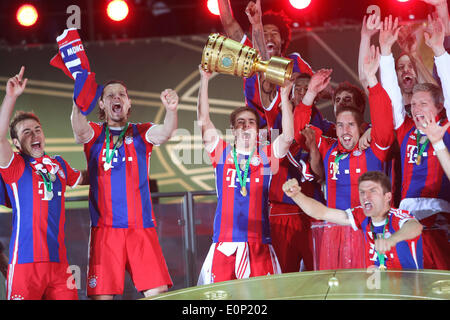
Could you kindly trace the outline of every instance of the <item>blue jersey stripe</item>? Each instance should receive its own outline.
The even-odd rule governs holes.
[[[137,126],[133,123],[133,132],[134,146],[136,151],[137,157],[138,166],[139,174],[139,182],[141,193],[141,199],[143,225],[145,227],[143,228],[154,227],[154,224],[152,220],[152,207],[148,175],[147,157],[148,155],[146,151],[146,143],[138,133]]]

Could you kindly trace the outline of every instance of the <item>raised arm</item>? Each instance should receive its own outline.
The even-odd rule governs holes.
[[[241,27],[234,17],[229,0],[218,0],[218,5],[220,14],[220,18],[226,34],[228,37],[236,41],[241,41],[244,35],[244,33]]]
[[[341,210],[327,207],[313,198],[307,196],[301,192],[301,188],[298,183],[297,179],[291,179],[284,183],[282,188],[286,195],[290,197],[305,213],[314,218],[320,220],[324,220],[329,222],[336,223],[342,225],[351,225],[351,223],[346,212]]]
[[[367,82],[364,76],[363,71],[363,67],[364,59],[368,53],[370,49],[371,39],[379,30],[381,26],[380,16],[375,13],[368,16],[364,16],[362,24],[361,33],[361,37],[359,50],[358,63],[358,71],[360,82],[366,93],[368,96],[367,86]]]
[[[209,80],[212,74],[205,71],[199,65],[200,76],[201,76],[198,96],[197,111],[197,122],[201,130],[202,136],[202,140],[204,144],[207,151],[211,151],[219,136],[217,131],[215,127],[210,118],[209,112],[210,110],[208,98],[208,86]]]
[[[24,79],[23,77],[25,69],[22,65],[19,73],[7,81],[6,90],[6,94],[3,100],[0,111],[0,167],[6,167],[9,163],[13,154],[13,150],[9,141],[8,140],[9,123],[13,112],[15,103],[18,97],[24,92],[28,79]]]
[[[147,140],[150,141],[156,145],[159,145],[164,143],[171,138],[174,132],[177,128],[178,124],[177,108],[179,100],[177,93],[171,89],[166,89],[161,93],[160,97],[163,104],[165,108],[166,112],[163,124],[155,127],[147,131],[146,136]]]
[[[71,124],[75,139],[75,142],[79,144],[83,144],[87,142],[92,138],[94,134],[94,130],[92,128],[89,124],[86,116],[82,114],[78,106],[74,102],[73,104],[71,116]]]
[[[379,84],[376,76],[380,63],[380,52],[379,48],[372,45],[370,52],[365,59],[363,69],[369,88],[369,96],[370,112],[372,123],[371,135],[372,141],[378,149],[387,150],[391,145],[395,139],[394,132],[394,125],[391,110],[391,102],[385,90]]]
[[[274,148],[276,148],[276,155],[280,157],[280,158],[285,156],[289,150],[289,148],[292,143],[294,139],[294,128],[293,111],[293,107],[289,97],[292,89],[293,83],[292,81],[288,81],[288,84],[284,87],[281,88],[281,102],[282,124],[282,134],[277,137],[274,142]]]
[[[392,103],[392,109],[394,120],[394,125],[395,129],[399,128],[404,121],[406,114],[401,90],[399,85],[395,67],[395,62],[391,50],[392,46],[398,38],[399,31],[398,24],[398,20],[396,19],[397,23],[392,23],[392,18],[390,15],[389,19],[386,19],[382,26],[379,39],[381,55],[380,60],[380,79],[383,87],[389,96]]]
[[[445,30],[445,35],[448,36],[450,35],[450,24],[449,13],[448,9],[447,0],[421,0],[426,3],[434,6],[436,11],[437,16],[441,19],[444,24]]]
[[[321,69],[314,74],[309,82],[307,91],[304,96],[300,105],[295,107],[294,114],[294,137],[297,142],[301,140],[301,132],[310,121],[311,113],[311,108],[318,94],[327,87],[331,80],[332,69]]]
[[[424,33],[425,42],[433,51],[435,58],[435,62],[438,74],[441,81],[442,89],[444,97],[444,105],[447,115],[448,119],[450,116],[450,55],[446,51],[444,47],[445,30],[443,21],[439,18],[433,19],[428,15],[428,26]]]

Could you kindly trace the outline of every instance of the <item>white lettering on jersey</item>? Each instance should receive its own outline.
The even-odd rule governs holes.
[[[227,171],[226,176],[227,176],[226,181],[230,181],[230,183],[228,187],[236,188],[236,170],[231,168],[230,167]],[[231,175],[229,177],[229,175],[231,171]]]
[[[417,152],[417,146],[408,144],[407,146],[406,155],[408,158],[408,163],[414,163],[416,162]]]

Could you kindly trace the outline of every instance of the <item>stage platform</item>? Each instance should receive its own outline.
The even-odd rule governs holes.
[[[236,280],[208,285],[192,287],[165,293],[154,297],[149,298],[145,300],[369,300],[374,299],[397,300],[450,300],[450,271],[436,270],[380,271],[376,269],[348,269],[346,270],[335,270],[302,272],[251,278],[242,280]]]

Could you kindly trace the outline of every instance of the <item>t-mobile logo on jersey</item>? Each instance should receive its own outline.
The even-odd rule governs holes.
[[[229,168],[227,171],[226,176],[226,181],[229,182],[230,182],[228,186],[228,187],[235,188],[239,186],[239,181],[237,177],[236,176],[236,169]],[[256,178],[253,180],[257,183],[261,182],[259,178]],[[250,182],[250,178],[246,178],[246,183],[248,183]]]
[[[56,193],[52,190],[48,190],[43,181],[39,181],[38,184],[38,194],[44,195],[45,196],[41,199],[47,201],[48,201],[52,200],[54,196],[62,197],[61,196],[61,192],[59,191],[55,194]]]
[[[417,146],[413,145],[407,145],[407,154],[406,154],[408,158],[408,163],[414,163],[416,162],[417,152]]]

